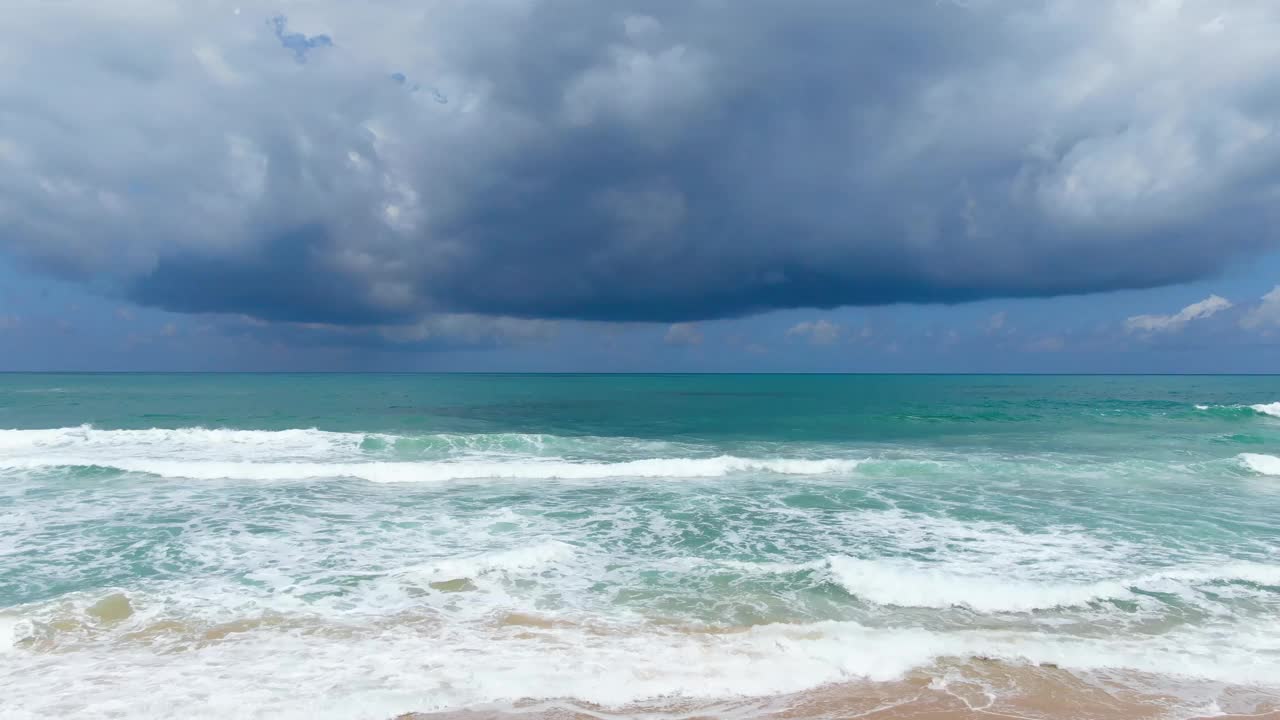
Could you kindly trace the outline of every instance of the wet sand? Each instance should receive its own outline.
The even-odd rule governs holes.
[[[849,682],[787,696],[731,699],[722,701],[663,699],[617,708],[600,707],[569,700],[527,700],[505,707],[491,707],[432,713],[408,713],[394,720],[620,720],[628,718],[687,720],[832,720],[850,718],[866,720],[1112,720],[1205,720],[1212,717],[1227,720],[1280,720],[1280,693],[1252,688],[1224,686],[1210,687],[1190,681],[1187,687],[1197,692],[1182,695],[1175,680],[1147,677],[1084,678],[1051,666],[1027,667],[982,660],[940,665],[893,683]],[[1173,692],[1152,691],[1152,687],[1174,688]]]

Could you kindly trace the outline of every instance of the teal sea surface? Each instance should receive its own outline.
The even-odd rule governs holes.
[[[390,718],[400,713],[505,707],[536,701],[622,709],[664,698],[692,702],[788,697],[843,682],[893,683],[922,673],[945,685],[980,660],[1060,669],[1083,683],[1121,683],[1162,698],[1169,718],[1242,712],[1280,700],[1280,377],[699,375],[10,375],[0,384],[0,717]]]

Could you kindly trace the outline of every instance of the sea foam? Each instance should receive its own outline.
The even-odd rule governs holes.
[[[1274,417],[1280,417],[1280,402],[1245,405],[1241,404],[1222,405],[1195,404],[1194,409],[1201,411],[1213,411],[1220,414],[1264,415]]]
[[[1280,586],[1280,566],[1241,562],[1212,567],[1173,568],[1127,577],[1075,582],[1056,580],[958,573],[941,567],[931,567],[890,560],[865,560],[839,556],[828,559],[832,579],[851,594],[873,603],[889,606],[932,608],[965,607],[981,613],[1012,613],[1082,606],[1104,600],[1132,600],[1143,590],[1179,596],[1193,603],[1200,599],[1200,588],[1236,583],[1264,586]]]
[[[962,605],[980,612],[1022,612],[1066,606],[1076,606],[1106,598],[1120,598],[1132,595],[1124,583],[1113,581],[1074,584],[964,575],[937,568],[926,568],[881,560],[872,561],[843,557],[834,557],[829,560],[832,576],[838,584],[852,594],[877,604],[910,607],[943,608]]]
[[[0,616],[0,655],[13,651],[18,637],[18,630],[21,620],[11,616]]]
[[[1262,454],[1250,453],[1244,453],[1237,456],[1244,466],[1255,473],[1271,476],[1280,476],[1280,457]]]
[[[291,481],[325,478],[355,478],[377,483],[436,482],[485,479],[597,479],[617,477],[654,478],[713,478],[736,473],[757,472],[787,475],[812,475],[849,472],[859,464],[855,459],[755,458],[724,454],[706,457],[644,457],[618,460],[616,456],[691,449],[687,446],[626,438],[560,438],[542,435],[500,434],[406,436],[322,431],[314,428],[267,431],[196,428],[126,430],[97,429],[87,425],[69,428],[0,431],[0,469],[35,469],[59,467],[94,467],[183,479],[235,479],[257,481]],[[566,458],[557,451],[613,456],[609,459]],[[410,459],[385,449],[411,448]]]
[[[1280,417],[1280,402],[1271,402],[1273,403],[1261,404],[1255,404],[1250,406],[1253,410],[1261,414],[1267,415],[1275,417]]]
[[[88,425],[64,428],[0,430],[0,450],[13,453],[68,452],[102,454],[108,456],[142,454],[149,456],[237,459],[296,458],[330,459],[336,457],[353,457],[365,454],[366,449],[394,447],[403,443],[418,449],[435,449],[460,453],[504,450],[533,452],[545,447],[547,436],[532,434],[436,434],[416,437],[379,433],[358,433],[326,431],[315,428],[300,428],[277,430],[247,430],[197,427],[133,429],[101,429]]]
[[[466,557],[448,558],[398,571],[397,576],[427,579],[431,581],[473,578],[495,572],[512,573],[523,573],[538,572],[574,557],[574,547],[567,543],[555,540],[547,540],[542,542],[514,549],[481,553]]]
[[[131,706],[133,717],[220,717],[237,708],[251,707],[264,716],[290,718],[389,717],[409,709],[428,711],[514,702],[524,698],[572,698],[609,707],[668,696],[708,699],[792,693],[851,679],[891,681],[941,658],[979,657],[1016,663],[1050,663],[1070,671],[1124,670],[1211,681],[1268,686],[1275,684],[1277,665],[1259,655],[1277,629],[1274,623],[1233,633],[1229,643],[1219,633],[1181,632],[1145,641],[989,630],[942,632],[913,628],[871,628],[852,621],[758,626],[728,633],[689,633],[623,623],[602,629],[568,623],[510,631],[474,625],[450,628],[443,634],[406,625],[394,632],[296,633],[264,627],[205,645],[199,652],[168,653],[160,663],[149,649],[124,644],[88,646],[59,653],[59,672],[49,673],[36,661],[11,668],[9,701],[37,716],[53,716],[69,696],[94,713]],[[101,663],[102,653],[109,651],[112,663]]]
[[[456,480],[504,479],[509,480],[585,480],[615,478],[714,478],[736,473],[757,472],[785,475],[812,475],[848,472],[856,468],[859,462],[851,460],[826,460],[746,458],[725,455],[711,458],[661,458],[611,463],[546,460],[507,461],[477,461],[473,460],[412,462],[320,463],[190,461],[158,459],[100,459],[89,456],[49,456],[0,460],[0,469],[35,469],[57,467],[100,467],[164,477],[203,480],[234,479],[256,481],[292,481],[329,478],[354,478],[376,483],[435,483]]]

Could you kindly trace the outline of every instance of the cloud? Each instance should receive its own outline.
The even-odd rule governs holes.
[[[1005,328],[1007,320],[1007,311],[999,311],[990,316],[987,321],[984,330],[987,335],[991,335],[999,332]]]
[[[1180,331],[1193,321],[1201,320],[1233,307],[1231,302],[1217,295],[1211,295],[1203,300],[1185,307],[1174,315],[1140,315],[1127,318],[1125,322],[1125,328],[1127,332],[1155,333],[1162,332],[1174,333]]]
[[[389,326],[376,329],[379,336],[389,341],[399,343],[420,343],[432,341],[466,345],[511,345],[548,340],[557,336],[559,327],[555,321],[529,320],[520,318],[443,314],[430,316],[408,326]]]
[[[310,37],[300,33],[287,31],[287,18],[278,14],[270,20],[274,33],[282,46],[294,52],[295,58],[300,64],[306,62],[307,54],[312,49],[333,46],[332,40],[329,36],[322,34]]]
[[[953,302],[1149,287],[1199,278],[1276,245],[1277,207],[1269,191],[1280,178],[1279,91],[1268,69],[1280,62],[1280,45],[1256,29],[1280,24],[1280,6],[1264,0],[1216,4],[1103,2],[861,3],[537,0],[474,4],[313,0],[277,17],[218,3],[62,1],[7,8],[0,77],[6,117],[0,131],[0,252],[123,300],[177,312],[243,314],[282,326],[309,323],[356,328],[412,327],[434,316],[690,322],[784,308]]]
[[[520,346],[551,340],[557,336],[560,324],[555,321],[502,317],[437,313],[410,324],[359,326],[324,323],[287,322],[270,323],[248,316],[224,319],[219,328],[224,334],[248,336],[266,342],[281,342],[301,346],[351,346],[390,350],[460,350]]]
[[[687,323],[679,323],[670,325],[664,337],[664,341],[667,345],[680,346],[697,346],[702,344],[704,338],[701,332],[696,325]]]
[[[786,333],[787,337],[791,337],[807,339],[810,344],[817,345],[829,345],[838,341],[843,333],[843,329],[841,325],[822,319],[814,321],[806,321],[797,324],[788,329]]]
[[[1250,309],[1240,320],[1240,327],[1247,329],[1254,329],[1280,326],[1280,284],[1261,297],[1258,305]]]

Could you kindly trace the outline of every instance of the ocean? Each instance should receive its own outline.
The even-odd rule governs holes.
[[[1280,707],[1280,377],[1123,376],[0,374],[0,718],[376,718],[400,717],[693,718],[1182,718],[1275,713]]]

